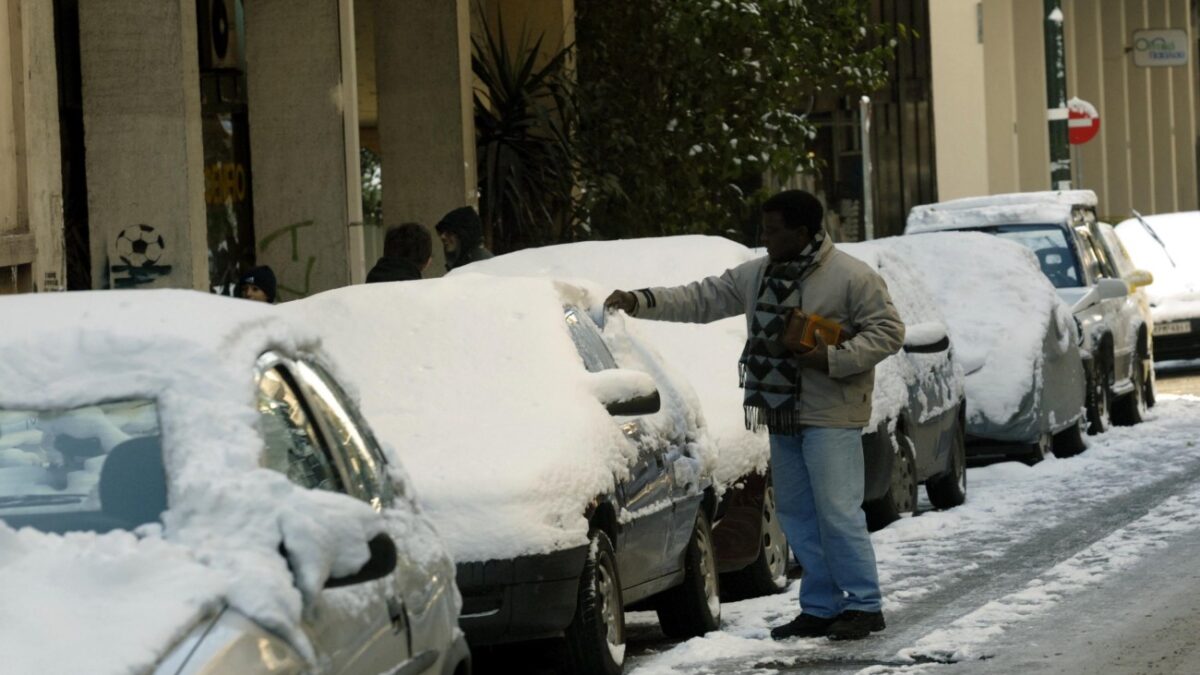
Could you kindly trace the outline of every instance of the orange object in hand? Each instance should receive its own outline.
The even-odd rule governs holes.
[[[809,351],[815,347],[817,343],[816,339],[818,335],[825,344],[832,346],[840,344],[848,338],[846,332],[840,324],[816,314],[807,314],[797,308],[792,310],[785,325],[781,341],[790,350],[797,353],[803,353]]]

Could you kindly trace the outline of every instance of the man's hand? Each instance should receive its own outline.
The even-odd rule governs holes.
[[[801,367],[817,370],[827,374],[829,371],[828,352],[828,346],[821,336],[819,332],[815,332],[814,337],[816,344],[813,348],[806,352],[800,353],[796,355],[796,359]]]
[[[619,290],[614,290],[603,303],[606,310],[622,310],[629,314],[633,314],[636,309],[638,304],[636,296],[631,292]]]

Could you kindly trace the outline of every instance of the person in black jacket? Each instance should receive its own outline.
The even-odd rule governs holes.
[[[277,279],[271,267],[265,265],[256,267],[242,276],[235,288],[235,297],[274,304],[277,296]]]
[[[436,226],[444,247],[447,271],[481,260],[492,258],[493,254],[483,245],[483,231],[482,222],[473,207],[465,206],[449,212]]]
[[[422,279],[422,273],[430,264],[432,253],[432,238],[427,228],[418,223],[405,223],[388,229],[385,235],[384,246],[384,254],[366,276],[366,283],[415,280]]]

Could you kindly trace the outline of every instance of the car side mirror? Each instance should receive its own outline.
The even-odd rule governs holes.
[[[908,353],[936,353],[948,350],[950,346],[950,342],[945,325],[940,322],[926,322],[906,327],[904,347],[904,351]]]
[[[653,378],[643,372],[625,369],[611,369],[589,374],[592,392],[605,407],[611,415],[630,416],[652,414],[658,412],[661,406],[661,400]]]
[[[1106,278],[1098,280],[1097,284],[1087,291],[1072,307],[1072,313],[1079,313],[1104,300],[1125,297],[1129,294],[1129,287],[1123,279]]]
[[[350,575],[342,577],[331,577],[326,581],[325,588],[335,588],[358,584],[379,579],[387,576],[396,568],[398,559],[396,547],[390,536],[385,533],[380,533],[368,542],[370,557],[366,563],[356,572]]]
[[[1124,276],[1124,280],[1129,286],[1131,290],[1135,290],[1153,284],[1154,280],[1153,274],[1147,270],[1137,269]]]

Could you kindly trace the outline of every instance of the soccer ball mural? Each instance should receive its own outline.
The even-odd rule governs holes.
[[[164,254],[165,246],[164,238],[151,226],[144,224],[139,224],[124,229],[118,236],[116,242],[116,252],[122,263],[133,268],[153,267],[158,264]]]

